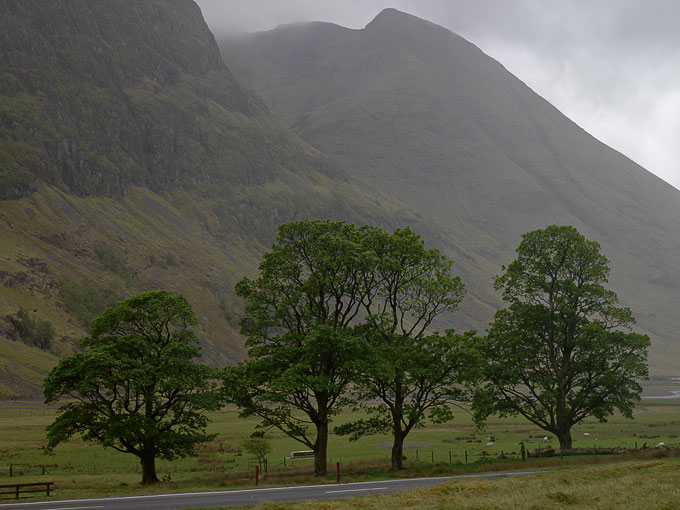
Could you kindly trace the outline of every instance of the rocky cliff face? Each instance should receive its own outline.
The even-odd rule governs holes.
[[[120,196],[127,185],[143,185],[160,192],[179,185],[214,182],[228,174],[232,178],[257,180],[260,171],[268,172],[267,164],[246,168],[237,160],[250,158],[241,146],[241,123],[248,119],[262,120],[265,111],[258,97],[235,81],[222,62],[218,48],[195,3],[190,0],[57,0],[46,2],[35,0],[3,0],[0,4],[0,59],[3,63],[0,78],[0,156],[2,162],[0,198],[21,197],[35,190],[39,181],[57,185],[76,195]],[[257,145],[259,133],[244,136],[248,142]]]

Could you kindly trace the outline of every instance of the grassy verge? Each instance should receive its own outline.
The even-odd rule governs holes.
[[[363,497],[331,501],[315,501],[285,504],[266,502],[254,508],[260,510],[286,510],[292,508],[304,510],[379,510],[388,509],[431,510],[554,510],[567,508],[575,510],[636,509],[677,510],[680,499],[680,487],[677,482],[680,471],[680,460],[630,461],[600,466],[570,467],[531,476],[500,479],[456,479],[431,488],[400,492],[395,494]]]

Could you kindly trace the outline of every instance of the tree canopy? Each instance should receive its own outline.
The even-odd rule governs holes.
[[[120,302],[94,319],[89,336],[79,342],[84,351],[62,359],[46,378],[44,385],[45,403],[57,403],[63,396],[73,400],[60,408],[56,419],[47,429],[49,449],[79,433],[85,439],[139,457],[142,468],[142,484],[158,482],[154,459],[159,457],[167,460],[193,454],[195,445],[214,437],[205,433],[207,422],[205,411],[218,409],[221,404],[216,385],[211,382],[217,375],[215,370],[193,362],[200,350],[196,336],[189,327],[197,322],[189,304],[183,296],[160,290],[142,293]]]
[[[519,414],[543,429],[556,434],[562,449],[572,448],[571,427],[587,417],[593,416],[604,422],[616,409],[629,418],[642,389],[635,379],[648,376],[646,362],[649,337],[629,331],[634,319],[629,309],[616,306],[618,302],[616,294],[605,287],[609,274],[609,260],[600,253],[599,244],[584,238],[573,226],[552,226],[524,234],[517,251],[517,258],[495,280],[495,288],[500,291],[507,306],[497,312],[482,347],[486,361],[484,368],[486,405],[478,403],[478,410],[485,412],[496,411],[502,414]]]
[[[470,366],[472,335],[438,334],[428,331],[433,322],[441,313],[454,310],[462,298],[464,287],[459,278],[451,274],[451,262],[434,249],[425,249],[419,237],[408,229],[397,230],[391,234],[372,226],[358,227],[341,222],[305,220],[281,225],[277,242],[265,256],[257,280],[244,279],[237,285],[237,294],[246,299],[246,314],[241,324],[249,349],[250,360],[225,371],[225,392],[227,399],[242,407],[242,416],[256,415],[262,417],[261,428],[276,427],[315,452],[315,472],[320,475],[326,471],[326,452],[330,419],[345,405],[355,403],[356,392],[365,401],[381,399],[383,404],[376,409],[373,418],[339,428],[338,432],[360,435],[369,431],[390,430],[395,433],[395,468],[401,467],[403,439],[413,427],[421,423],[426,413],[436,420],[446,419],[449,411],[448,404],[462,395],[458,384]]]
[[[442,335],[429,331],[435,319],[445,312],[453,312],[463,298],[464,286],[459,277],[451,273],[452,262],[435,249],[426,249],[419,237],[409,229],[399,229],[390,234],[378,228],[366,228],[364,232],[364,243],[371,254],[373,262],[365,286],[367,290],[364,300],[365,325],[361,328],[362,356],[355,380],[358,395],[370,417],[335,428],[338,434],[352,434],[353,439],[369,433],[389,432],[393,433],[392,469],[402,468],[404,439],[413,428],[422,424],[427,416],[436,423],[451,419],[451,404],[468,400],[470,395],[463,383],[470,382],[478,365],[474,347],[474,332],[458,335],[451,331]]]
[[[261,428],[276,427],[315,452],[314,473],[325,474],[329,419],[347,402],[346,392],[359,353],[353,326],[366,291],[362,284],[362,274],[368,263],[367,255],[361,245],[361,233],[357,227],[341,222],[304,220],[280,225],[278,239],[264,257],[257,280],[243,279],[236,287],[237,294],[246,300],[245,317],[241,323],[241,332],[247,337],[246,344],[249,348],[249,360],[225,371],[225,397],[241,407],[243,416],[255,415],[262,418]]]

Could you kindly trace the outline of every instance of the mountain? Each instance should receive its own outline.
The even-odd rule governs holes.
[[[117,300],[143,290],[163,288],[185,294],[197,314],[204,359],[217,366],[232,363],[245,355],[238,327],[242,307],[232,288],[245,275],[254,275],[261,256],[273,240],[279,223],[301,218],[331,218],[392,229],[407,225],[456,261],[454,268],[469,289],[460,311],[440,326],[483,330],[500,303],[490,280],[510,260],[523,232],[552,223],[569,223],[600,243],[612,262],[611,284],[639,319],[638,328],[652,336],[652,373],[675,374],[680,345],[674,339],[674,304],[680,279],[678,264],[680,198],[677,191],[588,135],[470,43],[440,27],[394,10],[384,11],[362,31],[324,23],[296,24],[237,40],[221,39],[221,51],[193,0],[0,0],[0,361],[0,398],[38,397],[43,374],[62,356],[75,350],[92,317]]]
[[[257,94],[237,82],[223,63],[218,47],[196,4],[190,0],[0,0],[0,265],[0,398],[40,395],[40,375],[61,356],[72,352],[93,316],[117,300],[143,290],[164,288],[185,294],[197,314],[204,358],[217,366],[232,363],[244,356],[243,340],[237,332],[241,306],[232,289],[244,275],[254,275],[262,253],[274,239],[278,223],[306,217],[330,217],[395,227],[405,218],[412,223],[420,220],[404,203],[371,188],[350,183],[343,168],[276,121]]]
[[[347,172],[352,183],[374,187],[407,204],[453,243],[442,248],[453,258],[469,289],[462,314],[481,331],[499,303],[490,278],[511,260],[522,233],[554,223],[574,225],[587,237],[598,241],[611,261],[610,285],[638,319],[637,328],[651,336],[650,366],[653,374],[677,374],[680,346],[675,336],[677,298],[680,282],[680,192],[627,158],[593,138],[474,45],[445,28],[389,8],[359,31],[327,23],[298,23],[237,39],[226,37],[218,39],[225,61],[237,78],[260,94],[276,118],[299,136],[340,164]]]

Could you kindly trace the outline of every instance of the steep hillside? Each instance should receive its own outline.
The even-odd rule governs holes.
[[[127,2],[123,0],[103,1],[74,0],[49,2],[29,1],[25,2],[3,1],[1,5],[0,57],[3,63],[0,78],[2,151],[1,198],[15,198],[36,190],[39,181],[63,187],[76,195],[120,195],[128,184],[143,185],[162,192],[181,183],[220,181],[225,176],[240,180],[264,180],[266,164],[250,165],[252,147],[239,142],[240,126],[248,119],[263,120],[265,111],[257,97],[234,81],[221,62],[220,53],[195,4],[189,0]],[[264,123],[256,126],[262,131],[244,135],[253,146],[280,135]]]
[[[340,167],[271,118],[261,99],[234,80],[222,61],[219,50],[196,5],[190,0],[20,0],[0,0],[0,271],[0,348],[31,356],[33,340],[21,332],[19,310],[41,325],[49,321],[55,333],[44,346],[50,359],[70,352],[94,315],[117,300],[146,289],[165,288],[186,294],[199,318],[198,332],[206,359],[215,364],[231,363],[245,354],[237,331],[240,306],[233,293],[233,285],[246,274],[253,274],[264,250],[273,241],[278,223],[304,217],[331,217],[396,227],[403,217],[416,225],[419,220],[401,201],[350,183]],[[38,392],[33,370],[0,356],[0,398]]]
[[[353,181],[373,186],[408,204],[456,244],[455,256],[472,296],[465,306],[466,316],[478,319],[477,327],[482,330],[498,301],[491,287],[491,276],[513,258],[521,233],[553,223],[570,224],[602,244],[604,253],[613,261],[610,282],[625,305],[632,307],[640,329],[652,335],[651,367],[654,374],[678,374],[680,343],[675,335],[677,299],[680,282],[680,192],[589,135],[472,44],[442,27],[389,8],[378,15],[364,30],[352,30],[325,23],[294,24],[239,39],[223,39],[220,44],[225,60],[237,78],[260,93],[274,114],[302,138],[343,165]]]

